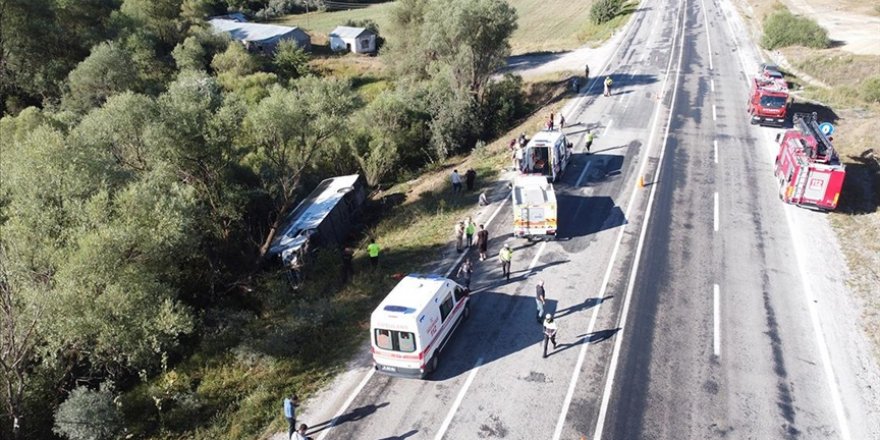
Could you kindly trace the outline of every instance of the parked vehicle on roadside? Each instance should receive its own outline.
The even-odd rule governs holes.
[[[748,102],[748,112],[750,115],[752,124],[782,126],[786,119],[789,101],[789,92],[785,79],[762,75],[760,75],[752,79],[750,92],[750,96]]]
[[[784,202],[818,210],[833,210],[837,207],[840,194],[845,177],[845,167],[841,162],[829,138],[820,130],[815,113],[811,114],[798,113],[793,116],[794,128],[778,136],[779,148],[775,166],[775,174],[779,184],[779,196]]]
[[[570,158],[572,145],[561,130],[542,130],[534,135],[528,142],[524,149],[523,159],[521,165],[523,173],[544,176],[551,182],[557,182],[568,165]]]
[[[437,275],[410,274],[402,279],[371,314],[371,348],[375,369],[381,373],[396,376],[424,378],[438,368],[441,352],[460,323],[470,316],[468,290],[448,278]]]
[[[532,239],[551,239],[556,237],[557,229],[557,202],[553,185],[542,176],[528,175],[519,176],[514,180],[511,195],[513,207],[513,235],[516,237]]]

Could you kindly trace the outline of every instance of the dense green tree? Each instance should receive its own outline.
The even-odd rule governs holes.
[[[309,74],[309,54],[294,41],[290,40],[285,40],[279,44],[273,58],[274,71],[282,78],[287,80],[301,77]]]
[[[283,214],[293,207],[304,170],[314,163],[321,150],[334,137],[345,131],[347,118],[359,106],[359,102],[349,83],[339,79],[321,79],[313,77],[305,77],[294,82],[293,89],[287,89],[277,86],[273,88],[268,96],[250,109],[245,120],[247,135],[255,150],[246,160],[259,176],[264,190],[273,203],[272,213],[274,218],[261,241],[260,257],[265,255],[283,219]]]
[[[92,0],[70,1],[38,0],[0,0],[0,96],[4,96],[0,104],[0,113],[18,109],[24,104],[38,104],[44,99],[53,99],[59,97],[62,80],[74,66],[86,56],[93,45],[108,38],[111,34],[108,18],[117,4],[117,0]]]
[[[372,101],[354,118],[353,123],[356,128],[350,138],[352,151],[369,185],[374,186],[380,183],[402,165],[418,166],[426,160],[433,158],[433,153],[427,148],[429,144],[427,122],[431,118],[416,105],[422,98],[412,93],[401,90],[383,92]]]
[[[123,430],[123,422],[121,412],[114,401],[115,397],[112,389],[107,385],[98,390],[91,390],[82,385],[74,389],[63,403],[59,407],[55,414],[54,432],[71,440],[108,440],[117,438]]]
[[[126,49],[115,43],[102,43],[94,48],[89,57],[84,60],[70,73],[68,83],[68,91],[65,95],[64,100],[65,107],[80,112],[84,112],[94,107],[99,106],[108,98],[114,94],[128,90],[138,90],[138,72],[130,54]]]

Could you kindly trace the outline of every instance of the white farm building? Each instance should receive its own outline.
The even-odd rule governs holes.
[[[337,26],[329,35],[330,49],[336,52],[346,51],[363,54],[376,52],[376,46],[377,34],[370,30],[365,28],[343,26]]]
[[[235,19],[219,18],[208,20],[216,33],[226,33],[234,40],[239,41],[250,51],[268,53],[274,52],[280,41],[289,40],[295,41],[298,46],[306,50],[311,49],[311,40],[308,34],[300,28],[293,27],[246,22]]]

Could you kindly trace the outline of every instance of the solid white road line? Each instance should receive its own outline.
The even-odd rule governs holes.
[[[570,407],[589,344],[589,337],[594,332],[597,319],[602,303],[598,303],[594,309],[581,348],[557,422],[552,439],[560,440],[565,421]],[[599,294],[599,299],[605,298],[612,273],[621,244],[629,223],[625,223],[620,229],[604,275]],[[658,105],[655,109],[645,156],[648,156],[654,143],[661,111],[663,105]],[[669,78],[673,60],[671,51],[664,78],[660,88],[661,95],[665,93],[666,85]],[[629,218],[634,204],[634,200],[638,192],[633,190],[626,205],[624,218]],[[643,160],[637,176],[643,175],[647,160]],[[676,33],[671,47],[675,47],[675,40],[680,36]],[[600,421],[605,417],[600,411]],[[668,125],[667,121],[667,137],[668,135]],[[679,71],[681,62],[679,61]],[[662,97],[659,102],[662,102]]]
[[[715,91],[715,86],[714,79],[710,80],[710,87],[712,92],[714,93]]]
[[[483,362],[483,358],[481,356],[477,361],[467,379],[464,385],[460,391],[435,437],[435,440],[441,440],[445,434],[453,418],[462,402],[465,395],[469,387],[472,383]]]
[[[529,271],[533,269],[536,265],[539,259],[547,244],[547,241],[543,241],[540,245],[535,255],[529,265],[528,268]]]
[[[719,199],[718,192],[714,192],[714,217],[713,224],[714,230],[716,233],[719,229]]]
[[[717,115],[716,106],[714,103],[712,106],[712,111],[713,121],[716,121],[717,119]]]
[[[609,120],[609,121],[604,130],[602,134],[603,137],[607,134],[613,122],[613,120]]]
[[[575,187],[580,187],[582,181],[586,175],[587,171],[588,170],[591,163],[592,162],[587,162],[579,177],[576,182]]]
[[[376,370],[372,367],[357,387],[332,419],[329,425],[321,434],[318,438],[318,440],[323,440],[335,426],[338,420],[353,402],[374,374]]]
[[[615,341],[608,369],[608,376],[606,380],[601,402],[597,425],[592,440],[601,440],[611,394],[622,347],[623,337],[626,330],[626,321],[642,253],[648,225],[650,221],[651,214],[657,188],[659,183],[651,186],[648,202],[638,241],[621,311],[618,326],[619,330],[615,337]],[[683,43],[681,45],[674,83],[672,88],[673,92],[666,127],[654,176],[654,182],[658,182],[668,140],[677,94],[683,59]],[[681,36],[685,34],[686,15],[683,15],[681,26]],[[683,11],[683,0],[678,8]]]
[[[782,206],[786,217],[796,260],[800,275],[802,288],[814,331],[815,337],[826,378],[830,390],[832,404],[839,424],[840,438],[844,440],[851,440],[851,435],[836,378],[833,368],[826,340],[822,331],[818,313],[818,307],[811,286],[808,282],[807,272],[802,256],[806,254],[800,247],[800,242],[796,237],[804,237],[808,235],[802,235],[793,222],[790,211],[797,208],[790,206]]]
[[[715,140],[713,140],[714,161],[715,164],[719,163],[718,162],[718,142],[716,138]]]
[[[710,36],[709,33],[709,28],[707,12],[704,0],[700,0],[704,17],[704,21],[706,33],[708,52],[709,66],[710,70],[714,70],[713,61],[713,56]]]
[[[713,340],[714,354],[716,357],[720,357],[721,336],[720,333],[720,288],[718,284],[714,284],[713,298],[714,310],[713,314],[714,318],[714,327]]]

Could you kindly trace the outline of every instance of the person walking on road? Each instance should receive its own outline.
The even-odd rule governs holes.
[[[587,129],[586,137],[586,141],[585,145],[587,153],[589,154],[590,152],[591,146],[593,142],[594,138],[594,134],[592,133],[590,129]]]
[[[292,394],[283,400],[283,410],[286,421],[287,420],[289,428],[288,433],[288,438],[291,439],[296,431],[296,409],[300,403],[296,394]]]
[[[609,75],[604,81],[604,96],[611,96],[611,94],[610,90],[613,82]]]
[[[453,194],[459,194],[462,189],[462,182],[461,177],[456,168],[451,175],[451,179]]]
[[[565,119],[563,115],[561,114],[560,113],[559,120],[559,127],[560,131],[564,129]]]
[[[547,129],[551,131],[555,128],[554,127],[555,116],[553,112],[551,112],[548,119],[547,124]]]
[[[455,225],[455,230],[454,228],[456,243],[456,249],[458,253],[463,252],[463,243],[465,227],[463,221],[458,221]]]
[[[465,223],[465,230],[466,242],[467,248],[471,248],[473,245],[473,238],[476,231],[476,225],[472,219],[472,217],[468,217]]]
[[[371,265],[374,270],[378,268],[379,262],[380,247],[375,241],[375,239],[371,239],[370,243],[367,247],[367,249]]]
[[[540,280],[536,286],[536,304],[537,312],[536,319],[539,324],[541,323],[544,316],[544,308],[546,301],[546,295],[544,287],[544,280]]]
[[[555,350],[557,346],[556,336],[558,332],[558,328],[556,323],[552,315],[548,313],[545,317],[543,324],[543,333],[544,337],[543,352],[543,358],[546,358],[547,356],[548,343],[552,343],[553,349]]]
[[[457,275],[462,281],[464,286],[470,291],[470,284],[473,271],[473,266],[469,258],[466,258],[459,268]]]
[[[506,278],[506,280],[510,280],[510,270],[513,252],[510,248],[509,244],[504,244],[504,245],[499,254],[499,259],[501,263],[502,269],[502,276]]]
[[[479,227],[480,229],[477,233],[477,244],[479,255],[480,261],[484,261],[487,257],[488,237],[488,232],[482,223]]]
[[[585,65],[585,82],[588,81],[590,71],[589,66],[590,65]]]

